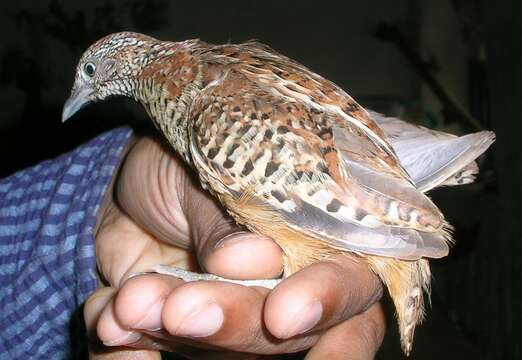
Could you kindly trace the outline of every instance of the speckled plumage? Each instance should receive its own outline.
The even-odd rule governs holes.
[[[403,348],[407,355],[411,349],[415,326],[423,317],[423,289],[429,292],[430,274],[427,258],[438,258],[447,255],[450,238],[444,216],[423,192],[437,186],[470,182],[478,169],[473,162],[493,141],[493,133],[481,132],[464,139],[414,126],[367,111],[336,85],[265,45],[253,41],[237,45],[213,45],[197,40],[178,42],[164,42],[136,33],[117,33],[100,40],[89,48],[80,61],[73,91],[74,113],[82,104],[75,100],[78,93],[89,94],[88,101],[99,100],[111,95],[126,95],[141,102],[156,125],[174,148],[197,172],[203,186],[218,198],[237,221],[252,230],[272,237],[285,250],[285,277],[314,261],[326,259],[340,251],[365,260],[387,286],[397,309]],[[451,152],[447,159],[433,159],[429,153],[436,150]],[[84,67],[89,63],[95,67],[95,74],[88,76]],[[417,155],[415,147],[427,147]],[[421,157],[427,165],[418,164]]]

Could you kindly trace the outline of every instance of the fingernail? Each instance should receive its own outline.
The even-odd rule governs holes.
[[[215,249],[228,246],[235,244],[239,242],[248,241],[250,240],[249,235],[253,235],[252,233],[244,231],[238,231],[227,235],[218,241],[214,247]],[[255,239],[254,235],[252,238]]]
[[[212,251],[216,252],[222,249],[233,247],[234,251],[241,252],[245,249],[250,249],[258,247],[265,247],[268,241],[273,242],[270,238],[256,234],[244,232],[238,232],[229,235],[220,240],[214,247]]]
[[[289,338],[306,332],[314,327],[318,323],[322,316],[323,307],[320,301],[317,300],[307,305],[299,312],[298,311],[293,327],[292,325],[283,338]]]
[[[134,343],[140,339],[142,335],[139,333],[132,331],[130,331],[117,338],[116,339],[103,341],[104,345],[109,346],[115,346],[126,345]]]
[[[149,275],[155,272],[151,271],[148,271],[146,272],[133,272],[129,273],[126,277],[122,279],[122,283],[131,279],[132,278],[139,276],[145,275]]]
[[[176,335],[190,337],[205,337],[215,334],[221,327],[224,320],[224,315],[222,309],[215,303],[209,303],[189,314],[181,323],[175,331]]]
[[[142,320],[138,321],[134,326],[130,326],[134,329],[147,330],[152,331],[156,331],[161,329],[161,314],[163,306],[165,300],[161,299],[151,306],[147,313]]]

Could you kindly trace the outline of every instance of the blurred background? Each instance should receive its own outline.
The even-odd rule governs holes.
[[[162,39],[177,40],[196,38],[215,43],[240,42],[253,38],[264,42],[338,84],[365,106],[434,128],[460,134],[485,128],[496,131],[497,142],[480,161],[483,174],[475,184],[433,191],[431,195],[455,227],[456,245],[448,258],[434,262],[433,310],[429,311],[426,323],[418,329],[412,359],[522,359],[522,345],[520,300],[522,293],[522,156],[518,138],[522,130],[518,107],[522,96],[522,2],[505,0],[489,1],[480,0],[250,1],[200,1],[132,0],[124,1],[20,0],[0,3],[0,178],[22,168],[67,151],[107,129],[126,124],[141,126],[148,123],[143,109],[127,99],[115,99],[86,108],[65,125],[61,123],[61,108],[71,88],[77,61],[85,48],[103,35],[122,30],[139,31]],[[382,359],[402,359],[394,318],[390,312],[387,338],[378,356]]]

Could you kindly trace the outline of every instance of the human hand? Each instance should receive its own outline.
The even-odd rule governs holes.
[[[94,356],[101,358],[133,358],[152,359],[159,358],[159,349],[173,351],[197,358],[231,356],[246,358],[264,354],[290,353],[311,348],[307,356],[312,359],[324,357],[350,359],[372,359],[380,344],[384,333],[384,317],[377,301],[382,293],[382,286],[376,276],[363,263],[357,263],[342,255],[331,261],[314,264],[285,279],[275,290],[209,281],[189,283],[165,275],[149,274],[131,277],[132,274],[148,271],[154,264],[165,264],[195,271],[198,263],[204,270],[227,278],[248,279],[277,277],[281,272],[281,250],[271,239],[250,233],[237,226],[216,202],[198,186],[182,163],[156,140],[143,137],[132,147],[122,165],[121,172],[115,185],[114,197],[110,197],[100,214],[99,226],[96,238],[96,255],[101,279],[107,286],[99,288],[87,301],[84,312],[88,331],[99,338],[106,346],[98,348]]]

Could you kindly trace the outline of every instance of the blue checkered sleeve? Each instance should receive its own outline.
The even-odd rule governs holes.
[[[0,358],[12,359],[29,358],[44,358],[61,359],[70,357],[69,327],[72,315],[97,286],[93,231],[96,225],[96,214],[121,158],[121,152],[128,142],[131,135],[130,128],[120,128],[102,134],[71,152],[22,171],[0,181]]]

